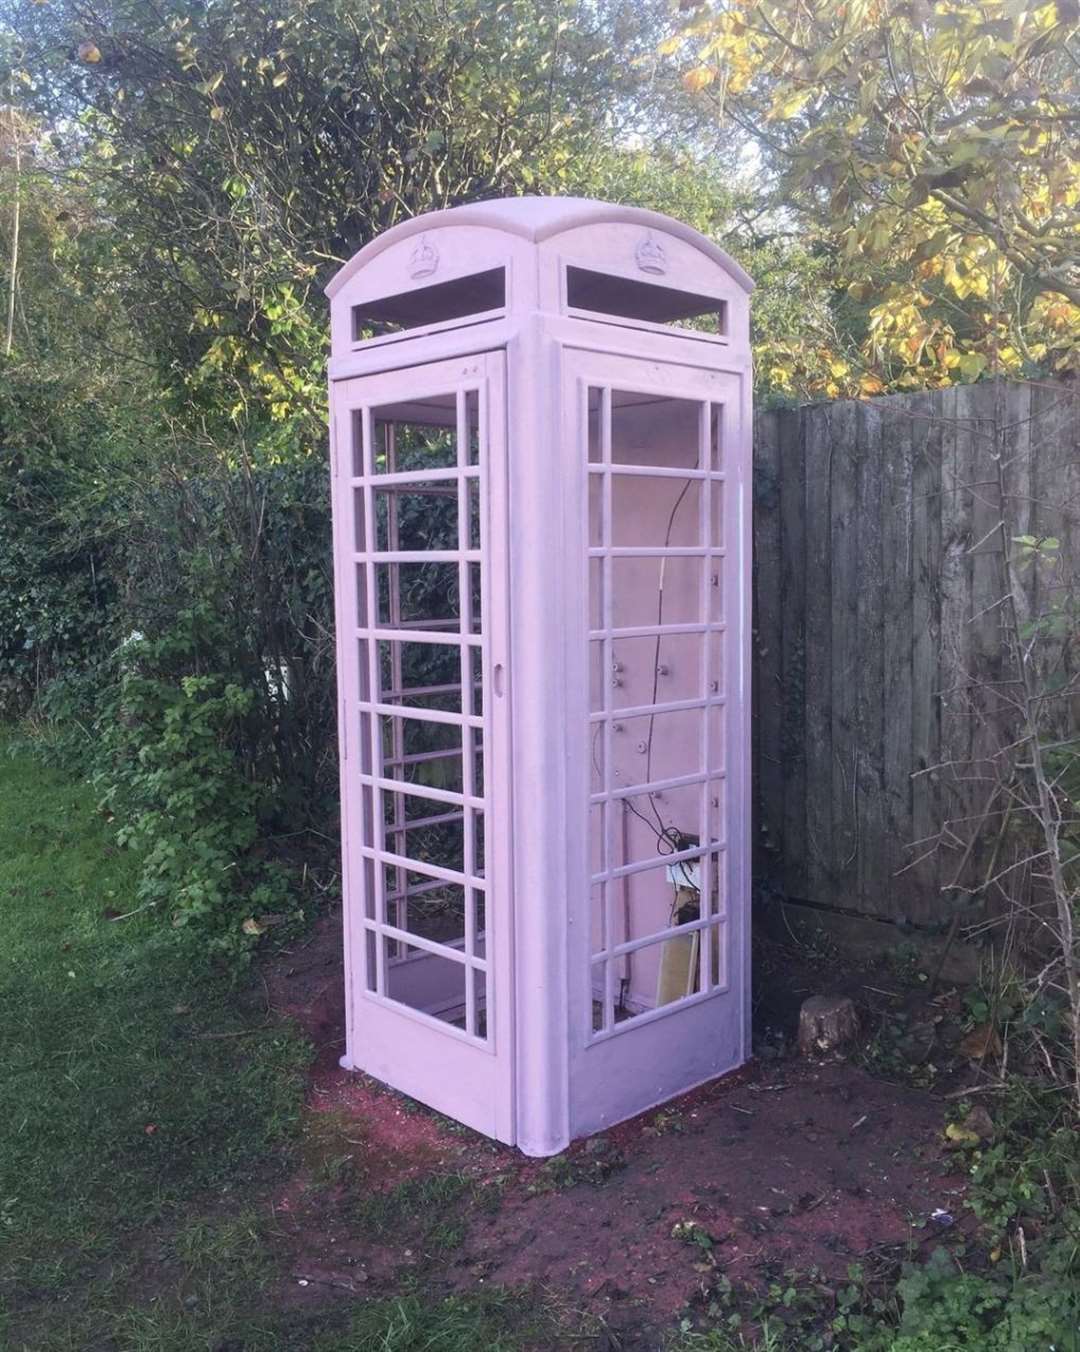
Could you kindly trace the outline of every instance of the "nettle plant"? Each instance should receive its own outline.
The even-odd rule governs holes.
[[[254,914],[291,908],[288,870],[280,863],[263,860],[260,845],[272,805],[268,786],[245,772],[250,760],[240,750],[258,732],[253,719],[258,692],[221,672],[169,673],[186,659],[192,666],[209,644],[215,622],[205,608],[195,607],[179,613],[175,630],[158,640],[135,639],[117,652],[118,676],[99,721],[101,741],[96,782],[103,791],[102,807],[119,821],[118,842],[138,849],[144,855],[137,905],[160,908],[176,928],[191,926],[205,936],[211,948],[231,957],[245,956],[261,929]]]

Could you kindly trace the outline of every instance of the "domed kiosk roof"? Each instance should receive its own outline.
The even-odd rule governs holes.
[[[502,231],[536,244],[580,227],[613,224],[634,225],[683,240],[724,269],[745,292],[753,291],[754,283],[738,263],[703,234],[680,221],[657,212],[584,198],[525,196],[484,201],[424,214],[399,223],[363,247],[336,273],[325,289],[331,299],[361,270],[389,248],[411,236],[449,227],[474,226]]]

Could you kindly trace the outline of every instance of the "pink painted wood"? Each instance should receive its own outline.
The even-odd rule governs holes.
[[[685,225],[650,212],[576,199],[521,199],[462,207],[402,223],[360,251],[330,283],[332,342],[330,373],[343,821],[348,1067],[362,1069],[489,1135],[541,1156],[741,1064],[749,1053],[750,280],[720,249]]]

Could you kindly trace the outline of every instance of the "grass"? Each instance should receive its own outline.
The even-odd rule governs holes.
[[[522,1330],[516,1301],[507,1292],[494,1292],[487,1297],[451,1298],[432,1306],[416,1295],[374,1304],[352,1318],[346,1330],[315,1341],[311,1352],[474,1352],[514,1352],[522,1346]],[[538,1326],[525,1336],[544,1338],[542,1327]]]
[[[667,1344],[664,1352],[752,1352],[794,1352],[794,1349],[786,1349],[781,1335],[776,1333],[766,1322],[758,1335],[753,1335],[749,1341],[740,1333],[733,1333],[723,1330],[711,1330],[703,1333],[691,1332],[679,1336]]]
[[[6,1352],[438,1352],[503,1352],[577,1345],[549,1309],[524,1295],[482,1290],[475,1296],[433,1300],[417,1285],[394,1296],[293,1311],[279,1308],[284,1255],[266,1199],[270,1185],[297,1164],[308,1045],[294,1029],[267,1014],[261,985],[212,971],[204,954],[152,912],[132,913],[138,861],[118,849],[87,788],[71,777],[9,752],[0,729],[0,1347]],[[357,1231],[387,1235],[425,1215],[424,1246],[443,1253],[461,1242],[460,1207],[476,1188],[461,1175],[442,1175],[411,1182],[357,1205]]]
[[[107,1347],[129,1352],[307,1352],[521,1352],[522,1347],[547,1351],[574,1345],[563,1340],[559,1327],[542,1316],[523,1322],[520,1304],[504,1292],[432,1301],[418,1292],[365,1302],[346,1309],[285,1313],[270,1311],[264,1314],[239,1313],[229,1300],[214,1299],[213,1293],[200,1288],[193,1302],[183,1305],[165,1300],[125,1309],[109,1318],[109,1343],[83,1342],[81,1329],[69,1341],[48,1343],[50,1352],[88,1352],[89,1348]]]
[[[114,847],[107,824],[96,814],[89,791],[69,777],[27,759],[9,757],[0,742],[0,1171],[0,1310],[44,1304],[120,1255],[132,1236],[172,1216],[181,1205],[215,1190],[235,1189],[284,1167],[300,1109],[308,1047],[294,1031],[267,1018],[263,1007],[241,999],[227,977],[209,972],[204,957],[148,912],[113,920],[131,911],[137,861]]]
[[[462,1172],[444,1172],[408,1179],[385,1192],[365,1194],[352,1206],[352,1224],[357,1231],[376,1239],[389,1240],[408,1229],[420,1251],[429,1255],[445,1254],[459,1247],[465,1238],[467,1211],[493,1213],[501,1204],[501,1187],[497,1180],[481,1182]]]
[[[568,1347],[557,1325],[543,1317],[523,1322],[520,1302],[502,1291],[432,1302],[417,1291],[330,1313],[255,1316],[229,1322],[227,1337],[219,1342],[221,1324],[220,1313],[213,1330],[201,1316],[162,1309],[141,1310],[128,1318],[122,1329],[119,1346],[130,1352],[206,1352],[210,1348],[231,1352],[519,1352],[524,1347],[548,1350]]]

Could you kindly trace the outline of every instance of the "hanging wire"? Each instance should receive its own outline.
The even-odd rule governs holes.
[[[648,732],[646,740],[646,783],[651,782],[652,774],[652,757],[659,684],[662,634],[658,632],[655,637],[652,692],[651,704],[653,708],[649,716]],[[657,837],[657,854],[664,855],[678,852],[682,836],[676,827],[666,826],[656,805],[654,795],[650,792],[647,797],[659,830]],[[664,548],[669,549],[676,516],[694,480],[687,479],[673,505],[668,519],[664,540]],[[669,557],[665,554],[660,561],[656,624],[659,631],[663,624],[666,565]],[[695,472],[700,466],[700,451],[694,466]],[[632,809],[638,816],[647,821],[636,809]]]

